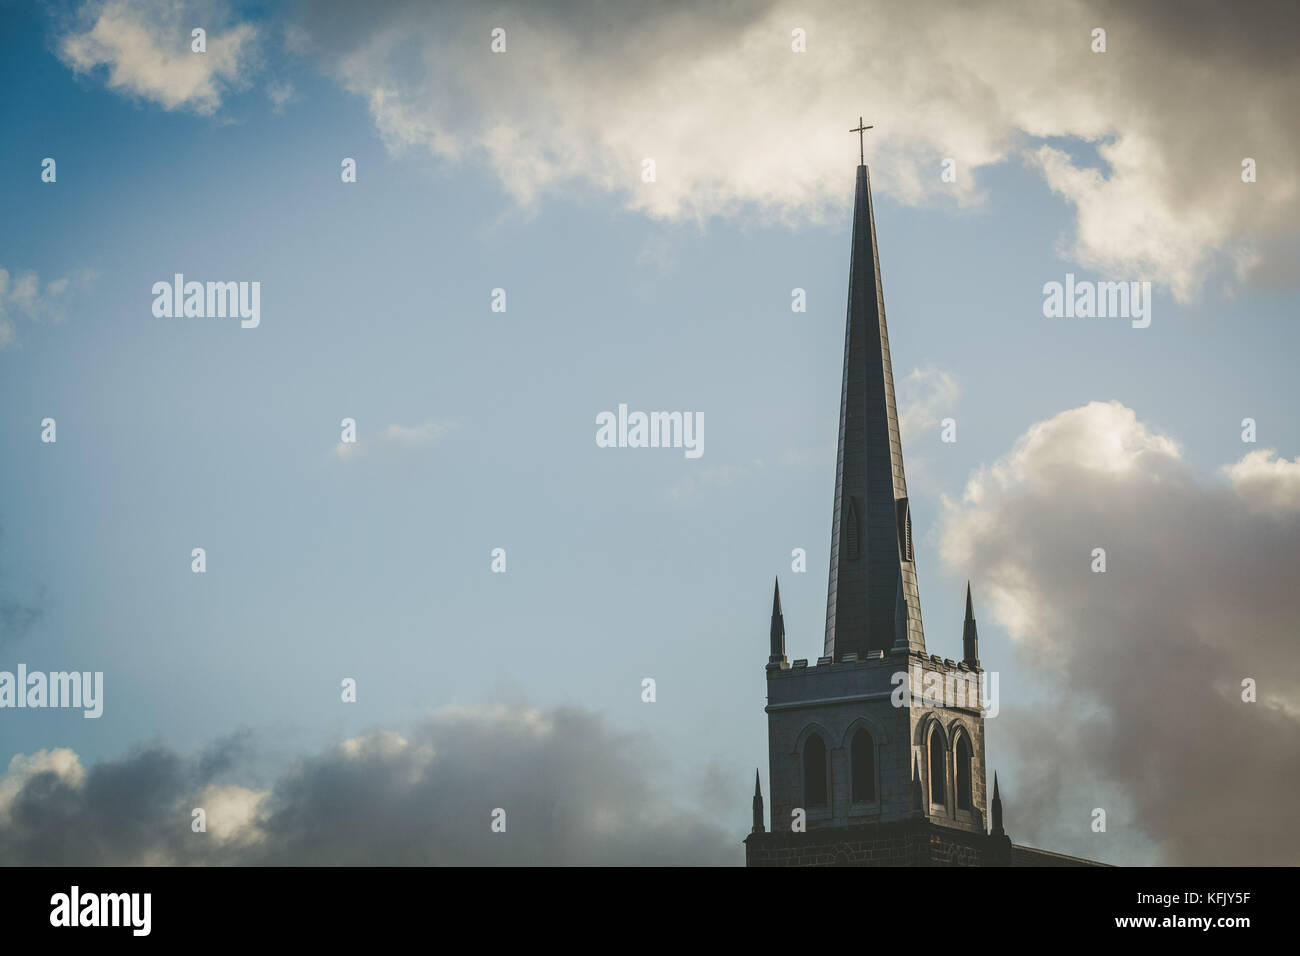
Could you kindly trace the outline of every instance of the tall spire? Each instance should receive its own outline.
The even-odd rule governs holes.
[[[899,648],[923,653],[925,648],[913,552],[910,514],[903,465],[868,170],[864,163],[857,170],[836,475],[824,654],[837,660],[850,651],[865,659],[868,651]]]
[[[765,830],[763,822],[764,810],[763,800],[761,792],[758,769],[756,767],[755,784],[755,791],[753,799],[753,815],[752,832],[761,833]]]
[[[978,651],[978,640],[976,624],[974,616],[970,585],[968,580],[966,600],[966,608],[963,632],[963,659],[965,663],[975,668],[979,668]]]
[[[785,633],[779,593],[779,578],[774,584],[774,596],[770,635],[770,653],[768,667],[785,668],[787,663],[785,648]]]

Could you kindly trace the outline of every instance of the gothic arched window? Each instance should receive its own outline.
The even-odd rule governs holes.
[[[946,804],[946,791],[945,782],[946,778],[945,751],[941,734],[937,732],[932,732],[930,739],[929,751],[930,755],[930,779],[931,803]]]
[[[972,807],[971,780],[972,776],[972,753],[970,744],[965,735],[959,735],[956,751],[956,796],[958,809],[970,811]]]
[[[826,750],[821,737],[814,733],[805,742],[803,750],[803,780],[804,800],[806,807],[823,807],[827,805]]]
[[[907,498],[896,499],[896,512],[901,559],[905,561],[914,561],[913,538],[909,502]]]
[[[853,802],[867,802],[875,800],[875,766],[874,743],[869,732],[860,728],[854,735],[851,746],[852,798]]]

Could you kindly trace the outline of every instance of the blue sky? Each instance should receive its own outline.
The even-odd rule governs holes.
[[[668,214],[578,171],[527,198],[470,145],[456,158],[392,140],[364,97],[310,55],[270,53],[291,12],[253,8],[229,14],[262,27],[268,45],[210,113],[107,87],[103,69],[75,72],[59,50],[73,8],[7,7],[0,42],[1,269],[37,275],[43,303],[28,314],[9,302],[12,339],[0,352],[0,599],[40,613],[3,642],[0,668],[103,670],[107,689],[103,719],[53,711],[6,712],[2,758],[65,746],[92,764],[152,740],[189,754],[242,729],[256,733],[268,777],[282,759],[451,706],[577,704],[650,741],[671,761],[668,792],[694,802],[704,779],[724,780],[729,800],[705,809],[738,838],[748,829],[748,773],[767,773],[763,670],[773,575],[779,574],[791,657],[818,657],[822,640],[854,164],[856,111],[835,128],[834,187],[816,216],[767,215],[761,198],[701,216]],[[1042,285],[1052,280],[1148,277],[1092,267],[1071,248],[1079,213],[1023,155],[1049,144],[1080,169],[1115,174],[1087,135],[1041,137],[1020,129],[1018,149],[973,171],[978,195],[967,202],[877,187],[875,205],[899,404],[919,416],[904,435],[929,649],[957,656],[966,578],[972,577],[984,661],[1021,700],[1049,690],[983,598],[994,583],[942,557],[944,497],[956,506],[970,477],[1005,457],[1029,427],[1092,402],[1120,401],[1150,430],[1177,440],[1186,472],[1212,496],[1230,484],[1219,468],[1242,459],[1241,419],[1257,420],[1261,447],[1300,454],[1294,388],[1295,288],[1238,280],[1213,256],[1202,287],[1182,301],[1157,277],[1152,324],[1043,318]],[[179,271],[196,280],[260,280],[261,327],[242,330],[234,320],[154,318],[150,287]],[[617,407],[702,411],[706,453],[597,448],[594,416]],[[1030,759],[1012,747],[1014,713],[989,722],[989,758],[1013,804]],[[874,181],[903,132],[893,118],[867,136]],[[357,419],[362,452],[346,458],[336,452],[342,418]],[[382,441],[385,428],[429,426],[432,441]],[[271,77],[295,91],[281,109],[266,94]],[[339,703],[340,678],[358,679],[357,705]],[[1090,845],[1050,827],[1041,832],[1079,853]],[[937,418],[957,419],[958,442],[941,443]],[[341,158],[356,158],[359,182],[340,183]],[[878,93],[866,83],[856,99],[868,120]],[[58,443],[40,443],[42,418],[57,419]],[[192,547],[207,549],[207,573],[190,573]],[[641,703],[641,678],[657,680],[658,702]],[[790,572],[794,547],[807,549],[808,573]],[[507,549],[508,573],[490,573],[495,547]],[[57,183],[40,181],[43,157],[57,159]],[[808,312],[791,313],[794,287],[807,289]],[[507,312],[489,311],[495,287],[507,289]],[[956,388],[927,404],[944,377]],[[1120,848],[1092,853],[1127,862]]]

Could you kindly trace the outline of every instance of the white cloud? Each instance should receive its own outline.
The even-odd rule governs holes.
[[[104,66],[107,70],[107,86],[114,91],[151,100],[168,110],[188,109],[204,115],[217,111],[226,92],[246,85],[243,75],[252,64],[257,29],[249,23],[236,23],[222,29],[229,18],[224,4],[175,0],[110,0],[100,3],[91,1],[80,9],[81,27],[61,37],[58,48],[61,58],[77,73],[88,73]],[[196,53],[191,50],[191,31],[198,26],[206,30],[206,53]]]
[[[406,445],[420,444],[436,440],[449,432],[453,426],[449,424],[429,422],[418,426],[406,426],[395,424],[388,425],[381,434],[385,440]]]
[[[298,95],[293,84],[287,81],[273,80],[267,84],[267,94],[273,105],[273,111],[279,113],[283,111],[285,107],[298,99]]]
[[[953,415],[955,403],[960,394],[960,386],[954,377],[947,372],[932,365],[915,368],[906,376],[896,381],[898,420],[902,438],[907,439],[924,429],[936,426],[946,417]]]
[[[264,836],[260,829],[263,819],[263,807],[271,792],[263,790],[256,790],[236,785],[218,785],[213,784],[200,789],[194,796],[194,806],[204,810],[206,831],[211,839],[221,844],[247,844],[260,841]]]
[[[1290,461],[1279,457],[1274,449],[1251,451],[1238,462],[1224,468],[1238,494],[1252,509],[1263,512],[1300,512],[1300,457]]]
[[[1300,782],[1295,740],[1300,736],[1300,657],[1295,650],[1295,624],[1300,618],[1300,464],[1255,451],[1227,469],[1232,484],[1199,481],[1171,438],[1155,431],[1119,402],[1093,402],[1031,426],[1006,456],[971,477],[961,501],[945,501],[940,548],[946,564],[974,580],[977,616],[996,621],[1012,636],[1018,659],[1037,681],[1035,688],[1002,686],[1003,710],[994,731],[1016,747],[1024,781],[1008,828],[1017,840],[1085,855],[1120,854],[1134,841],[1150,840],[1169,864],[1281,864],[1295,860],[1300,839],[1258,813],[1258,793],[1291,792]],[[1108,807],[1110,835],[1106,844],[1086,826],[1093,806]],[[1241,701],[1242,679],[1258,680],[1259,703]],[[1106,573],[1092,572],[1092,551],[1106,549]],[[983,654],[987,668],[1001,664]]]
[[[30,755],[16,754],[12,757],[5,773],[0,776],[0,825],[6,825],[10,822],[13,805],[25,786],[34,778],[41,774],[50,774],[66,785],[75,788],[80,788],[84,782],[85,772],[76,753],[69,748],[58,748],[51,750],[41,750]]]
[[[58,322],[67,318],[67,300],[71,293],[88,285],[95,277],[95,273],[85,270],[47,282],[43,290],[38,275],[30,270],[14,276],[0,266],[0,351],[16,341],[17,333],[16,317],[36,322],[47,320]]]
[[[867,113],[874,189],[907,204],[983,202],[982,171],[993,164],[1021,161],[1072,207],[1076,225],[1060,246],[1063,256],[1108,278],[1154,281],[1188,302],[1214,274],[1231,296],[1234,282],[1294,282],[1293,257],[1300,211],[1300,169],[1285,159],[1300,150],[1300,127],[1283,122],[1300,79],[1300,64],[1284,41],[1298,26],[1290,0],[1263,0],[1246,19],[1223,5],[1200,6],[1192,18],[1177,3],[1122,4],[1093,0],[1026,6],[1009,0],[918,16],[911,0],[823,0],[712,5],[675,0],[647,7],[508,4],[459,10],[452,26],[419,3],[373,3],[362,17],[326,0],[300,7],[282,29],[288,54],[315,54],[326,70],[367,105],[380,135],[390,150],[423,149],[444,162],[485,162],[519,203],[528,206],[549,191],[595,186],[651,218],[689,221],[748,214],[796,225],[840,214],[851,198],[852,120]],[[82,7],[82,26],[60,38],[60,55],[79,73],[106,66],[110,88],[176,109],[213,113],[229,90],[244,87],[262,31],[232,18],[221,0],[107,0]],[[277,112],[295,97],[292,84],[277,79],[266,88]],[[208,53],[190,53],[189,30],[200,23],[208,28]],[[1108,52],[1091,52],[1091,24],[1107,23]],[[490,30],[507,28],[508,53],[489,52]],[[1241,162],[1248,156],[1258,163],[1257,183],[1241,182]],[[791,29],[807,32],[807,53],[791,52]],[[956,183],[940,181],[941,162],[956,161]],[[657,181],[640,181],[645,158],[656,161]],[[1072,141],[1101,162],[1074,157],[1062,147]]]
[[[415,426],[408,426],[397,424],[390,424],[382,428],[374,438],[367,440],[359,429],[357,441],[348,443],[338,442],[335,447],[335,453],[340,459],[347,460],[357,457],[367,450],[394,447],[412,447],[430,443],[438,440],[454,430],[457,424],[450,422],[428,422]]]
[[[576,181],[616,194],[628,207],[660,219],[687,220],[749,212],[794,223],[818,219],[851,201],[848,167],[856,156],[849,130],[860,113],[877,127],[867,137],[875,190],[907,203],[981,201],[980,169],[1021,159],[1076,208],[1078,229],[1065,250],[1081,264],[1119,278],[1164,283],[1185,300],[1221,258],[1241,275],[1276,272],[1300,216],[1300,172],[1284,159],[1300,149],[1300,131],[1276,118],[1288,114],[1300,67],[1281,40],[1297,16],[1286,4],[1265,4],[1245,20],[1228,7],[1200,8],[1192,19],[1176,4],[1117,5],[1100,0],[1031,5],[1010,2],[950,7],[919,17],[911,0],[823,0],[794,4],[779,0],[762,4],[597,6],[578,15],[566,5],[514,4],[464,11],[453,30],[419,4],[380,6],[364,23],[337,17],[329,4],[308,6],[290,34],[298,51],[314,50],[342,86],[362,97],[391,150],[422,149],[447,162],[484,161],[523,205]],[[1093,146],[1108,169],[1095,170],[1056,147],[1070,138]],[[1109,29],[1109,52],[1092,53],[1090,28],[1103,20]],[[1249,154],[1261,163],[1258,183],[1242,184],[1239,162]],[[489,53],[490,28],[507,27],[508,53]],[[940,162],[948,156],[958,163],[956,184],[940,182]],[[791,29],[807,30],[807,53],[790,52]],[[657,182],[641,183],[642,159],[656,160]],[[1205,37],[1215,37],[1213,69],[1206,67]]]

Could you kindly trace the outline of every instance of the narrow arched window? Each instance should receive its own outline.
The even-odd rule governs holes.
[[[946,804],[946,790],[945,783],[946,777],[944,744],[940,734],[936,732],[931,734],[930,743],[930,780],[931,802],[938,804]]]
[[[911,523],[909,502],[908,498],[896,499],[896,513],[900,552],[900,557],[905,561],[914,561],[914,556],[912,530]]]
[[[869,732],[864,729],[859,729],[854,736],[851,744],[852,800],[856,802],[867,802],[875,800],[875,766],[874,743]]]
[[[827,802],[826,759],[825,745],[819,735],[811,734],[805,743],[803,753],[803,777],[804,799],[806,807],[825,807]]]
[[[956,752],[956,771],[957,805],[959,809],[970,811],[972,807],[971,782],[972,772],[972,754],[969,742],[964,734],[959,737]]]

